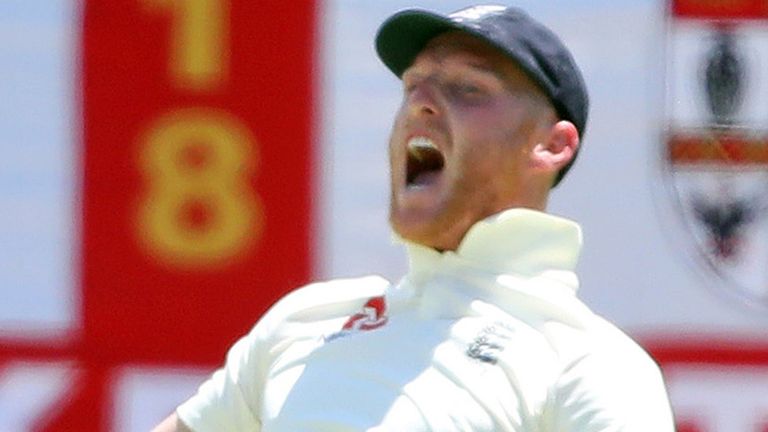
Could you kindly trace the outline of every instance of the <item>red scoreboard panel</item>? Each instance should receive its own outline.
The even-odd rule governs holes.
[[[79,329],[56,345],[42,346],[23,341],[0,342],[0,362],[19,361],[65,363],[75,373],[58,401],[28,424],[36,431],[110,431],[117,408],[111,406],[114,372],[124,367],[154,368],[193,367],[206,370],[222,363],[227,347],[248,330],[272,302],[287,291],[309,281],[311,252],[313,127],[316,18],[314,2],[270,0],[88,0],[83,2],[79,83],[82,159],[79,270]]]
[[[266,306],[285,290],[307,281],[309,273],[310,191],[314,14],[311,2],[211,0],[105,0],[86,3],[83,43],[83,107],[85,152],[83,258],[84,339],[102,361],[179,362],[216,363],[234,336],[245,332]]]
[[[764,19],[768,18],[768,3],[764,0],[672,0],[672,13],[676,18],[691,19]]]

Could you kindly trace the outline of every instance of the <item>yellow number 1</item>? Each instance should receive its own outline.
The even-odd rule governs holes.
[[[141,0],[153,7],[171,8],[173,16],[169,69],[172,83],[178,87],[190,90],[209,90],[215,88],[226,80],[228,59],[228,51],[229,7],[228,0]]]

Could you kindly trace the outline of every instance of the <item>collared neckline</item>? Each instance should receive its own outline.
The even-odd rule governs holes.
[[[581,247],[582,237],[579,225],[570,220],[530,209],[517,208],[507,210],[488,217],[472,226],[455,252],[440,252],[421,245],[404,241],[408,251],[410,268],[409,277],[413,282],[418,283],[431,277],[440,267],[441,261],[458,259],[474,268],[496,274],[514,274],[524,276],[533,276],[548,272],[563,272],[572,273],[576,267]]]

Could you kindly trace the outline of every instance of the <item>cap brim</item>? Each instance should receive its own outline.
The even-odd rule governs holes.
[[[430,40],[439,34],[449,30],[462,28],[448,18],[428,11],[416,10],[406,10],[395,14],[382,24],[376,37],[376,50],[381,60],[397,77],[401,77],[405,69],[409,67],[418,54]]]

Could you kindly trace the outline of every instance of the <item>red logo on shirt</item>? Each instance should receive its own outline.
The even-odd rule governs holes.
[[[385,299],[382,295],[381,297],[375,297],[368,300],[363,307],[363,311],[350,317],[343,327],[343,330],[372,330],[380,327],[387,323],[388,317],[385,315],[386,311],[386,303]]]

